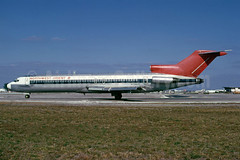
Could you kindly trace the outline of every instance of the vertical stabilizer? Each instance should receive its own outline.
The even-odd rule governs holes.
[[[160,73],[169,74],[186,76],[193,77],[198,77],[204,70],[216,57],[225,55],[228,54],[224,51],[220,51],[204,50],[196,50],[189,56],[177,64],[175,65],[151,65],[151,72],[156,73]]]

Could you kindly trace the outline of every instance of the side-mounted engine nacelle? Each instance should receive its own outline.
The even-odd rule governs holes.
[[[153,77],[152,79],[152,83],[157,84],[166,84],[171,83],[178,82],[178,79],[177,78],[167,77]]]

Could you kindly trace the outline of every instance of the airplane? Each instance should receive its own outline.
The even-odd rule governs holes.
[[[202,72],[216,57],[226,55],[228,50],[223,51],[205,50],[196,50],[189,56],[183,60],[176,64],[172,65],[151,65],[150,67],[151,73],[145,74],[138,74],[116,75],[85,75],[63,76],[38,76],[20,77],[16,79],[16,80],[5,85],[5,88],[11,91],[20,92],[25,93],[25,98],[30,98],[30,93],[51,92],[64,92],[91,93],[111,93],[111,96],[114,96],[116,100],[120,100],[122,97],[122,93],[140,93],[153,92],[167,90],[190,85],[199,84],[203,83],[205,81],[198,77]]]

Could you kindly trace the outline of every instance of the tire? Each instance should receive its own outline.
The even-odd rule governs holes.
[[[29,99],[30,97],[29,93],[28,95],[27,93],[25,96],[26,99]]]
[[[117,94],[119,95],[115,95],[115,100],[121,100],[122,96],[121,94]]]

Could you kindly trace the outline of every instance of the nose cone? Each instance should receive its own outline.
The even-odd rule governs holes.
[[[5,90],[8,90],[7,85],[9,83],[5,83],[3,87]]]
[[[9,89],[10,91],[11,87],[11,83],[8,83],[7,85],[7,89]]]

